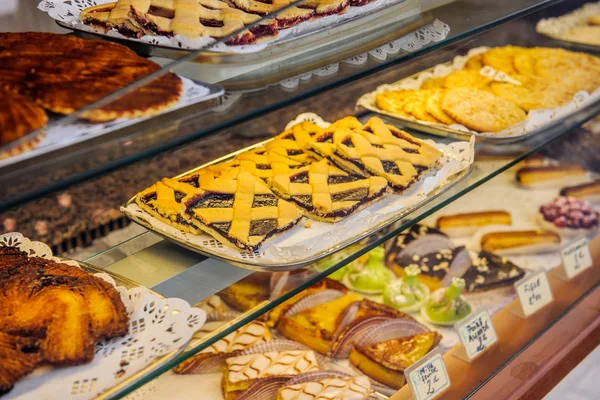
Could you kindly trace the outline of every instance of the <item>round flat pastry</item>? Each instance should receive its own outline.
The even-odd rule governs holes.
[[[519,86],[511,83],[499,82],[495,82],[491,84],[491,89],[494,94],[504,99],[512,102],[527,111],[534,109],[556,106],[561,105],[549,101],[557,97],[551,95],[549,99],[540,98],[540,92],[536,92],[525,86]]]
[[[401,90],[397,91],[391,91],[382,93],[376,96],[376,105],[381,109],[388,112],[404,117],[410,117],[411,115],[404,110],[404,106],[407,99],[414,95],[416,91],[414,90]]]
[[[420,89],[433,89],[442,88],[445,86],[445,82],[446,78],[444,75],[443,77],[433,78],[425,80],[422,84]]]
[[[588,44],[593,45],[600,45],[600,25],[593,25],[587,26],[576,26],[570,29],[564,37],[564,39],[580,43]]]
[[[479,70],[459,70],[452,73],[446,76],[445,84],[444,86],[448,89],[452,89],[466,87],[482,89],[489,85],[491,79],[487,77],[480,74]]]
[[[483,61],[483,54],[478,54],[478,55],[470,57],[466,63],[465,65],[465,69],[472,70],[476,70],[478,71],[484,66]]]
[[[442,109],[454,119],[460,123],[471,129],[482,132],[498,132],[522,121],[526,118],[525,112],[513,102],[506,100],[487,92],[481,90],[466,88],[460,88],[447,91],[443,96],[440,104]]]
[[[426,103],[428,96],[435,92],[434,91],[425,89],[426,90],[419,90],[412,96],[407,99],[404,108],[404,110],[419,120],[428,122],[439,123],[440,121],[426,111]]]
[[[443,90],[437,90],[433,92],[427,97],[425,107],[426,105],[426,111],[430,114],[435,118],[441,122],[448,125],[454,124],[457,122],[449,116],[446,112],[444,112],[440,106],[440,101],[445,91]]]
[[[505,46],[503,47],[497,47],[489,50],[483,54],[483,64],[491,67],[495,69],[509,74],[513,74],[517,72],[514,67],[513,62],[515,56],[523,52],[525,49],[521,47],[513,46]]]

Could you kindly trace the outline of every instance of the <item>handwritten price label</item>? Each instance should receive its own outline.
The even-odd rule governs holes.
[[[406,370],[404,375],[408,377],[408,383],[411,389],[413,396],[416,400],[428,400],[433,399],[450,387],[450,380],[439,348],[438,347]]]
[[[563,266],[567,279],[571,279],[572,278],[586,269],[592,266],[592,259],[589,248],[587,238],[584,237],[571,243],[561,250],[561,257]]]
[[[488,348],[497,341],[497,336],[492,324],[490,316],[488,312],[484,310],[473,314],[466,319],[456,324],[455,326],[468,359],[471,360],[475,358],[484,352]]]
[[[532,277],[527,277],[515,283],[515,289],[519,298],[524,317],[527,317],[553,301],[552,293],[546,273],[542,271],[531,276]]]

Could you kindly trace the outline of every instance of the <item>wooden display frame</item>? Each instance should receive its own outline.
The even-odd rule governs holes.
[[[593,266],[567,281],[558,279],[552,273],[548,274],[554,301],[524,320],[514,315],[510,310],[519,306],[518,298],[492,317],[492,321],[498,337],[498,342],[481,356],[468,363],[452,355],[456,349],[449,350],[443,357],[452,385],[440,398],[445,399],[462,399],[472,393],[475,399],[504,398],[541,398],[569,372],[582,359],[600,343],[600,235],[589,242],[590,250],[593,260]],[[412,399],[410,388],[405,386],[392,396],[390,400]],[[480,384],[480,389],[473,393]]]

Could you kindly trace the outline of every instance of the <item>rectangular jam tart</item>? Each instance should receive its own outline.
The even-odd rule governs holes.
[[[302,209],[312,219],[329,222],[336,222],[354,213],[360,209],[383,197],[387,190],[387,181],[381,177],[371,177],[365,178],[350,174],[334,166],[325,159],[310,165],[296,170],[290,173],[277,174],[268,180],[268,184],[277,195],[292,202]]]
[[[297,224],[303,213],[293,204],[281,199],[274,195],[265,183],[246,171],[242,171],[236,176],[223,176],[202,187],[202,190],[186,197],[182,202],[185,208],[185,217],[191,224],[208,233],[224,244],[241,250],[256,251],[267,240],[290,229]]]
[[[319,367],[315,353],[310,350],[286,350],[288,351],[270,352],[238,356],[226,359],[225,372],[222,379],[223,391],[226,400],[236,398],[239,393],[247,389],[258,380],[274,376],[294,376],[306,372],[318,370]]]

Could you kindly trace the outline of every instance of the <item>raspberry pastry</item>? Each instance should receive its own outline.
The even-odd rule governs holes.
[[[551,202],[540,207],[540,222],[542,226],[548,229],[553,230],[562,235],[569,236],[583,235],[587,232],[597,230],[599,225],[600,214],[592,208],[589,202],[573,197],[559,197]]]

